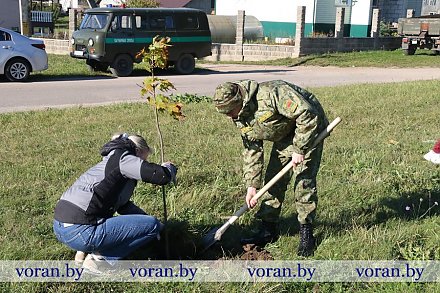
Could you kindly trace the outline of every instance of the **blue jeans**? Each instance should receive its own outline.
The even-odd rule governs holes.
[[[163,225],[155,217],[147,215],[134,214],[132,215],[121,215],[106,219],[101,223],[97,225],[67,224],[54,220],[53,227],[56,236],[58,240],[73,249],[90,253],[97,253],[104,257],[110,264],[114,264],[116,260],[123,258],[138,248],[156,238]]]

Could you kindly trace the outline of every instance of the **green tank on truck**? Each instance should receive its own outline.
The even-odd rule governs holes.
[[[195,67],[195,58],[202,58],[211,55],[211,34],[206,13],[197,9],[183,8],[94,8],[86,10],[79,29],[72,34],[70,57],[85,59],[88,67],[94,71],[105,71],[109,68],[114,76],[129,76],[133,70],[133,64],[142,61],[135,56],[144,48],[148,48],[155,36],[167,37],[171,39],[170,43],[168,65],[173,66],[179,74],[189,74],[193,72]]]

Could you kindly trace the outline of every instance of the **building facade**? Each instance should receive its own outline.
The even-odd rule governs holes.
[[[368,37],[371,27],[372,11],[374,7],[383,10],[381,19],[388,22],[397,21],[397,18],[406,16],[406,9],[415,9],[419,16],[422,0],[272,0],[269,7],[267,0],[216,0],[215,7],[215,14],[220,15],[236,15],[238,10],[245,10],[245,14],[254,16],[263,24],[264,34],[267,37],[274,38],[278,37],[285,38],[292,38],[295,36],[297,9],[298,6],[306,6],[306,17],[305,36],[320,35],[330,35],[333,33],[336,16],[336,7],[345,7],[344,30],[344,36],[357,37]]]
[[[414,9],[414,16],[421,16],[422,4],[423,0],[373,0],[373,6],[379,8],[381,12],[381,18],[386,22],[397,22],[399,18],[403,18],[406,17],[408,9]]]

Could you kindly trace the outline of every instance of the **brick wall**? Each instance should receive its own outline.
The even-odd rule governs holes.
[[[46,48],[46,52],[50,54],[68,55],[70,51],[70,41],[68,40],[48,39],[41,39],[44,41]]]
[[[346,52],[357,51],[380,50],[391,50],[400,48],[401,42],[401,37],[389,37],[387,38],[303,38],[301,44],[300,55],[318,54],[330,52]],[[252,44],[243,44],[243,56],[237,55],[237,45],[233,44],[226,44],[214,43],[212,46],[212,56],[204,58],[204,60],[213,61],[252,61],[271,60],[285,58],[292,58],[296,57],[295,52],[295,46],[289,45],[274,45]],[[50,54],[61,54],[68,55],[70,51],[70,45],[69,40],[41,39],[45,42],[46,48],[46,52]]]
[[[303,38],[299,55],[302,56],[313,54],[321,54],[331,52],[347,52],[358,51],[381,50],[394,50],[400,48],[401,44],[401,37],[385,37],[383,38]],[[206,57],[203,60],[214,61],[254,61],[271,60],[285,58],[293,58],[297,57],[295,50],[295,46],[287,45],[270,45],[248,44],[243,44],[243,58],[237,55],[236,44],[213,44],[212,49],[212,56]]]

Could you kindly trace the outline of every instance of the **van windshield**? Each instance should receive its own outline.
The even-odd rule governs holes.
[[[85,14],[84,18],[81,24],[80,29],[94,29],[101,30],[105,28],[109,22],[110,16],[109,14]]]

